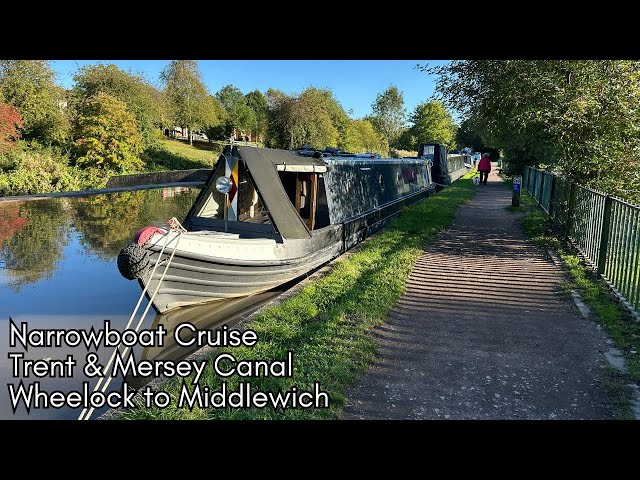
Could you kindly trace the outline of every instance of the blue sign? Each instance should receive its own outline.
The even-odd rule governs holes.
[[[521,185],[517,183],[514,183],[513,188],[514,191],[520,191],[520,189]]]

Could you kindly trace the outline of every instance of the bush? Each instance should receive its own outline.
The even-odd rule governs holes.
[[[23,123],[22,117],[16,109],[6,104],[0,102],[0,153],[8,151],[15,147],[15,143],[20,137],[19,129],[22,127]]]
[[[11,152],[0,157],[0,195],[4,196],[79,190],[104,187],[108,178],[112,172],[106,172],[102,169],[82,169],[78,167],[69,165],[67,159],[49,149],[42,149],[38,151]]]

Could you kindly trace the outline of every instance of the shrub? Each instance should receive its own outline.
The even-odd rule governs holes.
[[[13,152],[1,156],[4,172],[0,170],[0,195],[4,196],[79,190],[104,187],[108,178],[113,172],[95,168],[82,169],[76,166],[70,166],[66,158],[49,149],[42,149],[38,151]]]
[[[19,112],[14,108],[4,103],[0,103],[0,153],[8,151],[15,147],[15,142],[20,138],[19,128],[21,128],[23,124],[23,119]]]

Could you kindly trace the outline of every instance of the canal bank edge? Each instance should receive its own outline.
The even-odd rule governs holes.
[[[66,197],[73,197],[114,193],[128,191],[175,187],[179,186],[188,187],[202,187],[212,170],[206,169],[196,169],[194,170],[176,170],[136,174],[122,175],[118,175],[110,177],[105,188],[99,189],[34,194],[26,195],[0,197],[0,204],[4,202],[25,201]]]

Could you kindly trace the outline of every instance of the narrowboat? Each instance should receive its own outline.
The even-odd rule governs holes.
[[[143,227],[118,255],[118,266],[122,275],[129,279],[137,279],[158,313],[164,313],[179,307],[256,294],[301,277],[343,253],[382,227],[399,214],[403,206],[417,203],[436,191],[431,176],[432,159],[426,158],[381,158],[375,154],[348,154],[331,149],[320,151],[306,149],[297,151],[239,146],[226,146],[190,210],[178,228]]]
[[[475,164],[471,155],[463,154],[450,155],[444,145],[432,143],[424,143],[419,145],[418,158],[428,159],[432,161],[433,167],[431,172],[433,181],[438,186],[443,187],[449,185],[473,168]]]

